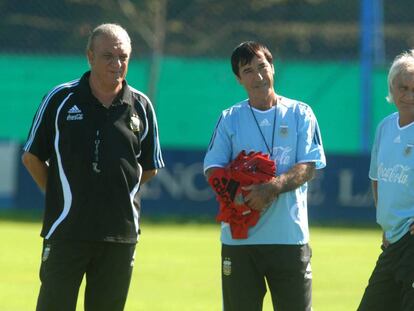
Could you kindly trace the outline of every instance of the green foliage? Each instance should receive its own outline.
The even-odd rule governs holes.
[[[137,248],[135,267],[126,310],[177,311],[202,311],[221,310],[220,259],[219,226],[214,224],[180,223],[152,223],[144,222],[142,226],[143,233]],[[377,229],[312,227],[311,232],[313,253],[314,307],[315,311],[347,311],[356,309],[379,252],[379,246],[381,235]],[[41,241],[38,235],[41,224],[37,222],[17,221],[16,217],[0,218],[0,246],[1,250],[0,261],[0,310],[8,311],[34,310],[39,286],[38,271],[40,261]],[[78,310],[83,310],[83,286],[79,295]],[[269,295],[266,295],[264,311],[272,310]]]

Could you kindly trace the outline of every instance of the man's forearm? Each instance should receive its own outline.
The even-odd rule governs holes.
[[[149,170],[143,171],[141,178],[141,182],[140,183],[141,185],[148,181],[149,180],[157,174],[158,170],[156,169],[152,170]]]
[[[374,206],[377,207],[378,193],[378,182],[374,180],[373,179],[371,183],[372,187],[372,191],[374,203]]]
[[[277,195],[282,193],[287,192],[294,190],[313,178],[315,175],[315,163],[310,162],[308,163],[301,163],[297,164],[293,167],[287,172],[276,177],[272,182],[276,191]]]
[[[22,157],[22,161],[24,165],[30,174],[37,185],[44,194],[45,194],[48,175],[48,165],[44,162],[39,159],[34,155],[28,152],[25,152]]]

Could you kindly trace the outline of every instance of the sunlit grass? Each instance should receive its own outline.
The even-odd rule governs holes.
[[[220,259],[219,226],[215,224],[183,223],[161,223],[143,222],[142,227],[142,235],[138,244],[134,272],[127,303],[126,311],[144,310],[149,311],[189,311],[204,310],[208,311],[221,310]],[[315,311],[347,311],[356,309],[379,252],[380,234],[378,229],[335,228],[330,227],[311,227],[311,244],[313,251],[312,265],[314,282],[313,295]],[[38,272],[42,242],[39,236],[40,222],[22,222],[14,220],[4,220],[0,219],[0,311],[25,311],[34,310],[39,287]],[[272,310],[269,294],[265,299],[264,310]],[[83,288],[82,286],[77,310],[83,310]]]

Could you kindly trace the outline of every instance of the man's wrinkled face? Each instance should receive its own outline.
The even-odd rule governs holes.
[[[392,86],[392,93],[395,104],[400,114],[408,113],[410,114],[414,114],[414,68],[407,68],[406,70],[400,73],[396,76]]]
[[[97,36],[92,44],[91,50],[88,51],[88,58],[91,68],[92,73],[104,86],[111,87],[116,87],[120,85],[125,78],[127,73],[129,60],[131,51],[131,47],[126,38],[113,36],[101,35]]]
[[[239,74],[237,78],[239,82],[246,90],[249,96],[253,96],[258,95],[262,93],[267,94],[273,89],[274,77],[274,69],[273,64],[269,63],[264,54],[260,51],[257,56],[254,56],[251,61],[251,62],[244,65],[239,65]]]

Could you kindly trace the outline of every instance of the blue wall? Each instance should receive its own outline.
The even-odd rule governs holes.
[[[318,171],[317,177],[309,184],[309,216],[310,222],[314,221],[321,222],[327,221],[344,222],[360,222],[375,223],[375,210],[372,199],[370,182],[368,178],[369,156],[359,156],[327,155],[328,165],[325,169]],[[214,216],[217,210],[217,205],[214,196],[202,174],[202,162],[205,151],[190,151],[166,150],[165,157],[167,168],[160,171],[159,175],[142,190],[144,200],[143,213],[151,215],[180,213],[188,215],[197,215],[204,214]]]
[[[328,167],[318,172],[317,176],[309,185],[309,222],[334,222],[375,223],[375,210],[372,199],[370,183],[368,178],[369,156],[327,155]],[[166,165],[153,180],[144,186],[141,192],[143,200],[143,217],[148,216],[170,215],[191,217],[198,216],[206,216],[214,219],[217,209],[217,205],[213,193],[206,182],[202,173],[202,164],[204,151],[174,150],[168,149],[163,151]],[[17,209],[42,208],[43,204],[43,196],[37,188],[31,178],[22,165],[18,163],[18,180],[16,196],[10,201]]]

